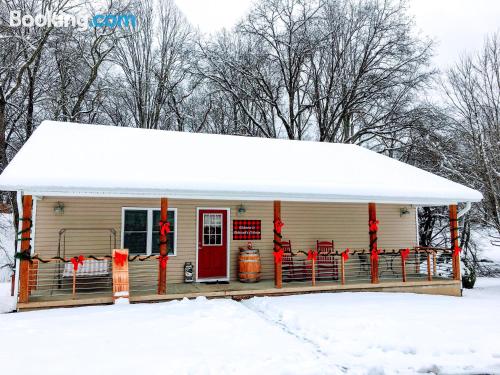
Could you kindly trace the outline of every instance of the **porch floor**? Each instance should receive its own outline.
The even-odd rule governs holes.
[[[167,294],[163,295],[154,294],[150,291],[131,293],[130,302],[146,302],[165,301],[184,298],[195,298],[201,296],[212,298],[225,298],[242,299],[254,296],[273,296],[310,293],[352,291],[407,292],[431,294],[443,294],[457,296],[461,296],[461,282],[448,279],[435,279],[431,281],[414,278],[406,282],[398,281],[382,281],[377,284],[353,282],[342,285],[338,283],[324,282],[319,282],[313,287],[310,282],[294,282],[284,283],[281,289],[274,288],[274,280],[262,280],[257,283],[242,283],[238,281],[233,281],[227,284],[188,283],[167,284]],[[109,291],[103,291],[90,294],[77,294],[74,299],[71,294],[65,294],[37,296],[31,296],[29,303],[18,303],[18,310],[28,310],[42,308],[62,307],[107,304],[112,304],[112,298]]]

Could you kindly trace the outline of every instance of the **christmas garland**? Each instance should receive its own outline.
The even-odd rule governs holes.
[[[21,236],[25,233],[30,232],[33,226],[33,222],[31,218],[19,218],[19,221],[26,221],[30,224],[26,228],[21,230],[16,234],[20,237],[18,237],[18,241],[29,241],[29,245],[27,249],[22,250],[22,252],[30,253],[32,248],[31,243],[32,238],[30,237],[25,237]]]
[[[168,241],[166,237],[171,230],[170,227],[170,223],[167,221],[161,221],[160,219],[159,224],[159,229],[160,235],[161,237],[165,237],[166,239],[163,241],[160,240],[159,245],[167,245]]]
[[[272,223],[274,223],[274,227],[273,232],[276,237],[278,237],[278,240],[274,239],[273,238],[274,250],[273,254],[275,263],[278,264],[282,263],[282,259],[284,254],[284,252],[281,241],[282,237],[281,231],[284,224],[279,217]]]

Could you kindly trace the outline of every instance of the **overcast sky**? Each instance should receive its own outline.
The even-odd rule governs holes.
[[[435,60],[439,67],[444,69],[456,60],[462,52],[477,50],[482,44],[485,34],[500,31],[500,0],[410,0],[411,11],[415,16],[417,27],[421,33],[435,39],[437,43],[435,50],[436,55]],[[248,10],[252,0],[176,0],[178,5],[192,24],[198,26],[202,32],[211,33],[224,27],[231,28]]]

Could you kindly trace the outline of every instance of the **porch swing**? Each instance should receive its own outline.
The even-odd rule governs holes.
[[[111,264],[110,259],[85,259],[82,264],[76,271],[76,275],[77,288],[83,291],[89,291],[106,288],[110,287],[112,282],[111,273]],[[91,250],[89,254],[79,254],[73,253],[67,254],[67,246],[70,241],[67,238],[67,234],[78,233],[81,235],[86,233],[93,234],[97,233],[106,236],[108,245],[105,249],[103,248],[98,252],[101,254],[95,257],[102,258],[103,249],[106,256],[111,256],[112,250],[116,248],[116,230],[113,228],[90,228],[80,227],[78,228],[63,228],[59,230],[57,256],[62,258],[71,257],[82,255],[86,257],[90,255],[94,255]],[[60,289],[65,285],[72,281],[74,272],[73,263],[68,263],[58,262],[57,266],[54,271],[54,278],[57,284],[57,288]]]

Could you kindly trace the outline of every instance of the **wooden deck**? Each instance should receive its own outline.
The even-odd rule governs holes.
[[[155,302],[166,301],[184,298],[194,298],[202,296],[209,298],[231,298],[239,300],[256,296],[278,296],[300,294],[334,292],[406,292],[426,294],[435,294],[457,296],[461,296],[461,282],[448,279],[436,279],[429,281],[421,280],[395,281],[384,281],[376,284],[368,283],[349,283],[342,285],[335,283],[319,282],[316,286],[303,282],[283,283],[283,288],[279,289],[275,288],[273,280],[264,280],[257,283],[243,283],[235,281],[227,284],[206,284],[202,283],[182,284],[168,284],[166,295],[150,294],[132,294],[130,299],[132,303],[145,302]],[[34,297],[27,303],[18,303],[18,310],[28,310],[49,308],[108,304],[112,304],[112,298],[110,292],[103,292],[90,295],[78,295],[73,299],[71,295],[44,296]]]

